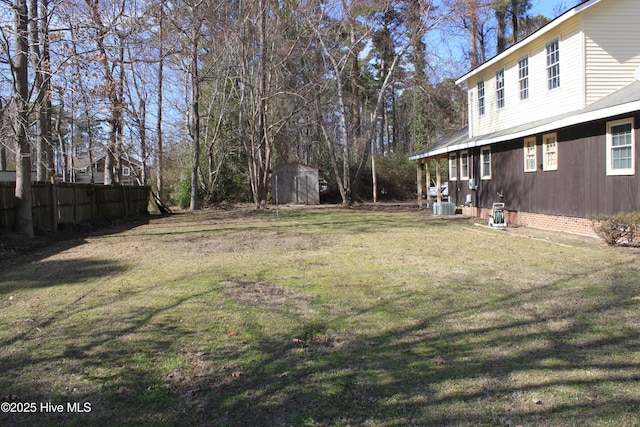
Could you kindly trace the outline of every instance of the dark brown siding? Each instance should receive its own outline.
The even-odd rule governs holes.
[[[461,205],[465,203],[467,193],[472,195],[472,205],[490,209],[493,202],[504,202],[508,210],[587,218],[600,214],[612,214],[622,211],[640,211],[640,131],[640,115],[635,115],[635,156],[636,174],[632,176],[606,176],[606,122],[629,117],[628,115],[563,129],[557,131],[558,151],[558,171],[542,171],[542,134],[536,135],[538,169],[534,172],[524,172],[523,139],[491,145],[492,179],[480,180],[480,149],[470,151],[472,158],[472,173],[478,186],[477,191],[469,190],[467,181],[449,182],[449,193],[455,203]]]

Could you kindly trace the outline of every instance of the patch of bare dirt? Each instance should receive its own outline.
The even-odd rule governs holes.
[[[0,261],[6,260],[17,259],[22,260],[36,258],[49,250],[53,251],[74,246],[83,243],[85,237],[115,234],[149,223],[149,217],[142,217],[126,222],[111,223],[107,221],[63,226],[56,232],[38,232],[34,238],[30,239],[20,235],[10,232],[3,233],[0,229]]]
[[[299,312],[306,311],[310,298],[306,295],[293,290],[275,285],[265,281],[240,280],[238,281],[225,281],[221,283],[223,289],[222,296],[233,300],[239,304],[249,307],[269,309],[279,308],[281,309],[286,307]]]
[[[31,239],[14,234],[9,233],[0,235],[0,261],[21,257],[22,258],[34,252],[45,248],[51,245],[54,241],[47,237],[37,236],[33,239]]]

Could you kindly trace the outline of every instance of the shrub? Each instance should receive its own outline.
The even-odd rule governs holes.
[[[614,215],[600,215],[592,219],[592,225],[595,232],[610,246],[625,245],[638,245],[638,232],[640,232],[640,213],[636,212],[625,213],[621,212]]]
[[[191,197],[191,180],[189,174],[183,174],[180,179],[173,188],[170,197],[170,204],[179,206],[183,209],[187,209],[190,205]]]

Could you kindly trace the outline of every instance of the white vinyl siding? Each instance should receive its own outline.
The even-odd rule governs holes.
[[[634,123],[633,119],[626,119],[607,123],[606,159],[607,163],[607,175],[635,175],[635,150]]]
[[[634,81],[633,73],[640,64],[640,55],[638,49],[638,40],[640,40],[640,26],[637,21],[640,16],[640,0],[617,0],[614,8],[606,2],[601,2],[586,10],[584,14],[585,52],[586,106],[608,95]],[[623,42],[619,37],[620,33],[625,35]]]
[[[534,120],[540,120],[584,108],[583,37],[581,33],[579,20],[569,20],[546,37],[542,37],[524,45],[521,49],[514,49],[513,53],[473,78],[469,82],[469,88],[477,89],[479,80],[483,82],[485,88],[496,88],[496,74],[500,69],[504,69],[504,108],[498,109],[496,90],[485,90],[485,115],[479,116],[477,105],[470,118],[471,137],[480,136],[530,123]],[[561,86],[551,91],[547,87],[546,44],[555,39],[559,40],[561,59]],[[519,62],[525,55],[528,59],[528,98],[526,103],[521,102]],[[473,99],[478,99],[478,93]]]

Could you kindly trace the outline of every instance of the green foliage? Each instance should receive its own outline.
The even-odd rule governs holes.
[[[408,159],[408,157],[402,153],[395,153],[388,156],[376,158],[376,163],[377,180],[379,196],[380,200],[405,200],[413,197],[416,190],[416,164]]]
[[[246,163],[246,158],[243,151],[226,157],[220,169],[218,178],[214,187],[210,189],[206,197],[206,202],[219,203],[224,201],[231,202],[247,202],[251,200],[251,194]]]
[[[406,200],[414,197],[416,188],[416,164],[409,160],[407,156],[401,153],[393,153],[387,156],[376,155],[376,174],[377,182],[378,200]],[[373,199],[373,190],[371,168],[370,160],[361,178],[359,195],[366,199]]]
[[[437,174],[439,169],[441,183],[448,181],[448,159],[441,159],[438,163],[429,162],[429,186],[435,186],[437,182]]]
[[[170,204],[179,206],[184,209],[188,208],[190,206],[191,190],[191,183],[189,174],[184,173],[172,188],[172,190],[169,196],[169,200]]]
[[[627,245],[638,245],[638,233],[640,230],[640,213],[636,212],[629,212],[627,213],[621,212],[614,215],[600,215],[592,219],[593,230],[610,246]]]

